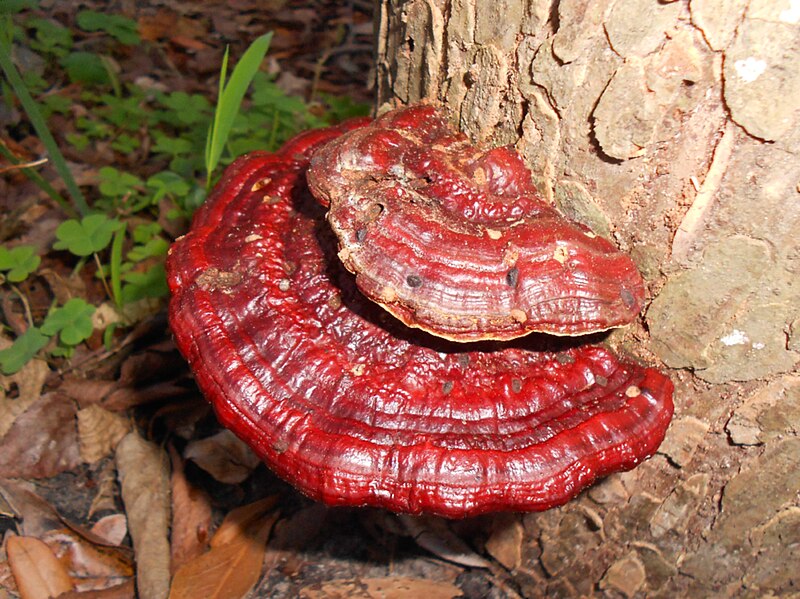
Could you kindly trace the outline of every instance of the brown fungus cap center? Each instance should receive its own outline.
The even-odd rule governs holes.
[[[340,259],[355,277],[360,290],[406,324],[455,341],[506,340],[536,332],[563,335],[588,334],[628,323],[640,312],[645,292],[635,263],[607,240],[597,236],[584,226],[565,219],[543,201],[534,188],[529,171],[516,151],[505,147],[484,151],[470,145],[464,135],[454,132],[433,106],[422,105],[391,111],[368,126],[346,134],[315,153],[307,176],[312,192],[329,208],[328,221],[338,238]]]

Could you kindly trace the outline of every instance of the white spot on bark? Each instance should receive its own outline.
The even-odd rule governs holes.
[[[721,338],[720,340],[724,345],[728,346],[739,345],[743,345],[749,342],[749,340],[745,332],[735,329],[731,333]]]
[[[793,24],[797,24],[800,20],[800,0],[790,0],[790,8],[785,10],[781,11],[779,18],[782,22]]]
[[[766,69],[767,65],[766,61],[752,57],[749,57],[745,59],[736,61],[734,64],[735,69],[740,79],[747,83],[751,83],[760,77]]]

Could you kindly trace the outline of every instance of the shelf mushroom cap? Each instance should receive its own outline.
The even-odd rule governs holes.
[[[644,291],[641,276],[631,258],[583,225],[567,220],[542,200],[533,185],[529,170],[514,149],[502,147],[485,151],[472,146],[464,135],[453,131],[441,113],[431,105],[418,105],[391,111],[369,125],[344,135],[314,153],[308,175],[311,191],[329,207],[328,221],[339,239],[339,258],[355,276],[360,290],[406,324],[455,341],[505,340],[536,332],[558,335],[577,335],[601,331],[631,322],[643,307]]]
[[[245,441],[275,472],[310,497],[335,505],[376,506],[399,512],[461,517],[502,510],[542,510],[564,503],[597,478],[632,467],[656,451],[673,413],[671,381],[656,370],[617,358],[600,346],[563,347],[560,351],[538,351],[530,336],[506,347],[494,342],[458,344],[406,327],[361,294],[337,257],[337,240],[324,221],[325,209],[309,194],[305,177],[309,159],[324,143],[366,123],[357,121],[300,135],[274,154],[256,152],[234,162],[195,217],[190,232],[171,247],[166,267],[172,296],[168,316],[178,347],[190,363],[200,387],[223,423]]]

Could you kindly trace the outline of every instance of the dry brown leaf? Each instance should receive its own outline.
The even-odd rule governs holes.
[[[170,446],[169,451],[172,466],[171,485],[172,508],[171,547],[171,566],[173,574],[183,564],[200,555],[206,550],[210,533],[212,514],[210,498],[205,491],[190,484],[185,477],[182,459],[174,447]]]
[[[9,563],[22,599],[47,599],[58,596],[63,593],[73,590],[74,586],[72,580],[67,571],[49,547],[42,541],[33,537],[25,537],[11,536],[7,542],[6,549]]]
[[[97,485],[97,490],[89,509],[88,514],[88,518],[92,518],[97,513],[103,510],[116,510],[117,482],[115,464],[109,460],[102,468],[95,477]]]
[[[93,544],[74,531],[69,529],[52,530],[41,538],[47,544],[75,579],[86,579],[90,578],[105,579],[116,579],[113,584],[118,584],[125,578],[133,576],[134,572],[134,565],[129,552],[123,549]]]
[[[64,378],[59,386],[59,390],[71,398],[77,403],[79,407],[84,408],[92,404],[101,402],[108,393],[115,388],[117,382],[106,380],[94,380],[76,376],[68,376]]]
[[[448,526],[447,521],[437,517],[419,516],[421,517],[402,515],[397,518],[402,522],[408,532],[419,546],[447,561],[468,567],[481,568],[490,568],[489,562],[473,551],[465,541],[454,533]]]
[[[217,480],[224,483],[235,484],[241,483],[249,477],[255,467],[260,464],[259,458],[251,451],[249,447],[230,431],[226,429],[210,437],[188,443],[184,453],[184,457],[193,461],[201,468],[210,474]]]
[[[278,496],[273,495],[240,507],[233,509],[228,513],[210,541],[211,547],[216,547],[233,542],[242,535],[242,531],[250,528],[277,504]]]
[[[16,420],[0,444],[0,476],[27,478],[48,477],[75,468],[80,462],[77,433],[75,422],[75,406],[69,398],[59,393],[50,393],[39,398],[22,414]]]
[[[93,404],[77,412],[77,420],[79,439],[80,453],[83,461],[92,464],[112,453],[117,444],[130,430],[131,425],[127,418],[109,411],[96,404]]]
[[[132,579],[118,585],[101,590],[81,591],[72,591],[61,595],[56,599],[135,599],[136,595],[135,590],[135,586]]]
[[[238,599],[245,596],[255,585],[260,578],[266,547],[266,541],[278,514],[274,513],[254,520],[247,518],[243,520],[250,525],[243,528],[235,527],[236,535],[233,534],[234,527],[228,527],[223,537],[227,542],[214,545],[209,551],[179,568],[174,577],[169,599]]]
[[[425,597],[425,599],[452,599],[463,595],[463,591],[452,583],[405,577],[388,577],[386,578],[374,578],[339,580],[335,580],[325,583],[311,585],[300,590],[300,598],[305,599],[340,599],[345,597],[359,599],[406,599],[410,597]]]
[[[0,439],[2,439],[9,430],[18,416],[28,409],[40,395],[46,378],[50,371],[45,361],[35,359],[28,362],[20,371],[11,376],[0,375]],[[16,398],[8,398],[7,394],[15,385],[17,389]],[[0,344],[0,349],[5,348]]]
[[[0,478],[0,495],[11,510],[15,518],[19,520],[20,531],[22,535],[38,537],[55,527],[61,527],[60,519],[54,508],[34,491],[35,487],[28,482]]]
[[[524,536],[524,528],[518,514],[499,514],[494,516],[491,533],[485,544],[487,552],[506,568],[513,571],[520,566],[522,557],[522,548]]]
[[[162,599],[168,596],[170,575],[169,562],[170,557],[168,533],[170,511],[169,490],[169,475],[166,455],[162,448],[145,440],[135,431],[128,434],[117,446],[116,458],[122,498],[126,509],[130,534],[133,542],[137,565],[137,589],[141,599]]]
[[[91,532],[104,540],[110,545],[121,545],[125,537],[128,533],[127,524],[127,517],[123,514],[110,514],[99,519],[91,528]]]

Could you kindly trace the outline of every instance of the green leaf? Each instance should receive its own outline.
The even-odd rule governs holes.
[[[108,14],[90,10],[82,10],[77,15],[76,21],[79,27],[87,31],[103,31],[114,37],[121,43],[127,45],[135,45],[140,43],[136,22],[126,17],[119,15]]]
[[[112,142],[111,147],[118,152],[125,154],[129,154],[140,147],[140,140],[127,134],[121,134]]]
[[[5,0],[0,3],[0,15],[6,15],[18,13],[25,9],[36,7],[37,2],[34,0]]]
[[[164,239],[160,237],[155,237],[144,244],[135,246],[128,252],[127,257],[130,260],[134,262],[139,262],[148,258],[157,257],[166,255],[170,244]]]
[[[97,55],[89,52],[77,51],[69,54],[61,59],[61,65],[66,71],[69,78],[72,82],[81,83],[92,85],[101,85],[110,83],[110,78],[102,59]]]
[[[145,272],[130,272],[123,275],[123,279],[128,283],[122,288],[122,296],[123,304],[125,304],[145,298],[155,298],[166,297],[169,292],[166,280],[166,274],[163,264],[157,264]]]
[[[25,21],[25,26],[35,30],[35,39],[30,41],[31,48],[34,50],[52,54],[59,57],[64,56],[73,44],[73,40],[72,35],[69,29],[60,25],[53,21],[48,19],[33,17]]]
[[[211,114],[211,106],[208,100],[203,95],[197,94],[188,94],[180,91],[167,94],[162,94],[159,98],[160,103],[170,110],[169,112],[161,115],[162,120],[175,125],[191,125],[208,122]]]
[[[219,161],[227,140],[234,119],[240,108],[242,100],[252,80],[259,68],[269,47],[272,36],[272,31],[256,39],[245,52],[235,67],[227,84],[224,82],[227,63],[223,60],[223,71],[221,75],[219,100],[215,112],[214,121],[209,133],[206,154],[207,183],[210,183],[211,177]]]
[[[60,341],[67,346],[75,346],[91,336],[93,330],[92,317],[96,308],[81,298],[72,298],[65,305],[50,312],[41,327],[42,332],[48,335],[59,334]]]
[[[54,249],[61,250],[65,249],[78,256],[88,256],[104,249],[111,242],[112,234],[124,225],[116,219],[111,219],[103,214],[96,214],[85,217],[80,221],[73,219],[63,222],[56,230],[57,241],[53,245]]]
[[[37,327],[29,327],[27,331],[15,340],[11,347],[0,351],[0,371],[5,375],[10,375],[16,373],[40,351],[48,342],[50,337],[44,334]]]
[[[146,183],[147,187],[154,191],[154,195],[153,202],[156,203],[166,196],[170,195],[182,197],[189,193],[191,186],[187,181],[175,173],[168,171],[164,171],[149,178]]]
[[[100,181],[99,190],[104,196],[111,197],[123,197],[137,192],[136,187],[141,188],[144,184],[142,180],[134,175],[126,172],[122,172],[112,167],[102,167],[98,172]]]
[[[26,245],[22,245],[9,249],[0,245],[0,271],[8,271],[6,277],[8,281],[15,283],[23,281],[33,272],[37,269],[41,261],[40,257],[36,255],[36,247]]]
[[[139,224],[134,229],[132,235],[133,241],[137,244],[145,244],[156,236],[160,234],[163,228],[156,222],[149,222],[147,223]]]
[[[166,154],[173,156],[190,153],[194,149],[192,144],[188,139],[167,136],[159,132],[155,132],[154,135],[156,141],[151,148],[151,152]]]

